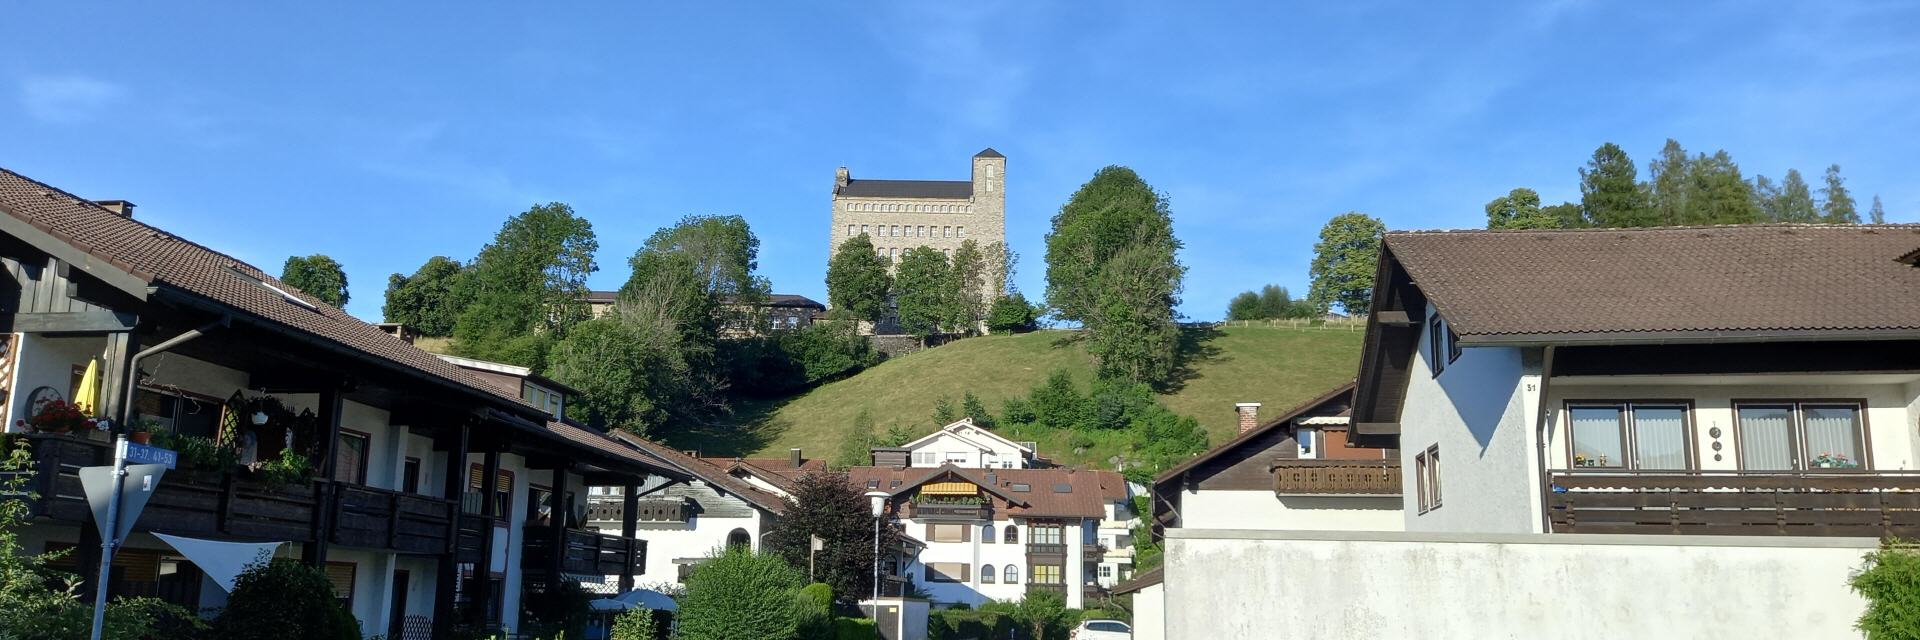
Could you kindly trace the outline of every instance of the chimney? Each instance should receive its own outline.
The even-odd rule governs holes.
[[[804,459],[802,449],[800,448],[790,448],[790,466],[793,468],[800,468],[803,464]]]
[[[850,173],[847,167],[842,166],[837,168],[836,173],[836,188],[847,186],[850,180]]]
[[[1234,405],[1237,415],[1237,433],[1244,434],[1258,426],[1258,413],[1261,403],[1253,402],[1245,402]]]
[[[133,211],[136,205],[130,201],[122,200],[96,200],[94,204],[121,216],[129,219],[133,217]]]

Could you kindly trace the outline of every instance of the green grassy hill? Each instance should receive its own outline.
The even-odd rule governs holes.
[[[1068,369],[1083,386],[1093,380],[1091,361],[1072,331],[1044,331],[1030,334],[971,338],[891,360],[856,375],[790,398],[736,407],[738,425],[669,438],[679,447],[700,449],[707,455],[777,455],[791,447],[802,447],[809,457],[830,457],[862,408],[870,411],[880,432],[896,421],[924,433],[935,429],[932,418],[935,402],[944,395],[957,402],[966,391],[973,391],[996,414],[1005,398],[1022,395],[1056,368]],[[1173,411],[1199,419],[1216,444],[1232,436],[1235,422],[1233,405],[1238,402],[1261,402],[1263,420],[1351,379],[1357,367],[1362,333],[1357,326],[1310,328],[1253,326],[1188,331],[1188,357],[1184,380],[1160,399]],[[1093,462],[1108,455],[1112,447],[1102,445],[1076,454],[1058,437],[1030,436],[1041,441],[1041,453],[1065,462]]]

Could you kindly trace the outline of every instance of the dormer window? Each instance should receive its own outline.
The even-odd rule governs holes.
[[[555,420],[564,420],[564,395],[560,393],[535,384],[522,382],[522,398],[529,403],[546,411],[553,416]]]

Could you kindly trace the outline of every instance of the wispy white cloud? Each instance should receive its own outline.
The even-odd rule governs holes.
[[[75,123],[93,119],[125,95],[127,91],[119,85],[99,79],[81,75],[33,76],[21,81],[19,91],[21,105],[29,116],[42,121],[57,123]]]
[[[1008,46],[1007,25],[1023,22],[1019,16],[1011,15],[1018,6],[994,2],[976,3],[928,4],[912,3],[893,5],[897,10],[884,13],[872,25],[879,43],[890,49],[918,74],[916,95],[932,101],[936,108],[948,110],[956,120],[977,128],[993,130],[1007,129],[1014,117],[1016,102],[1030,88],[1031,74],[1028,66]]]

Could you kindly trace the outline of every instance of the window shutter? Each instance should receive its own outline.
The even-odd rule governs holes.
[[[353,563],[330,562],[325,565],[325,573],[338,599],[350,605],[352,601],[355,573],[357,565]]]
[[[961,534],[960,539],[961,542],[971,542],[972,538],[971,533],[975,527],[965,525],[958,526]]]
[[[960,564],[960,570],[959,581],[964,582],[970,581],[971,577],[971,564]]]

